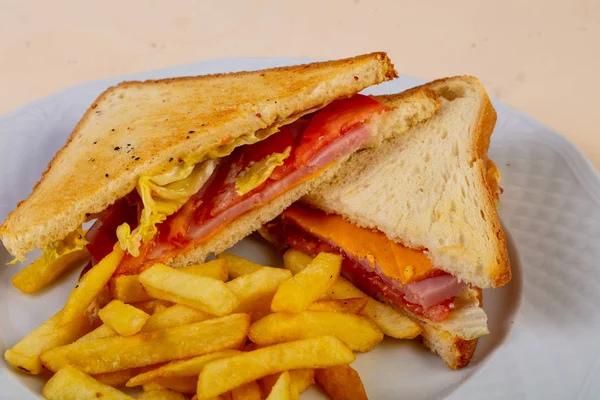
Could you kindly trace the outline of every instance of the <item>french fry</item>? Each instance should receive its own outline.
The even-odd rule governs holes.
[[[45,367],[52,371],[56,371],[68,364],[76,367],[87,373],[94,374],[109,372],[155,364],[209,353],[229,348],[239,348],[245,340],[249,325],[249,316],[245,314],[234,314],[229,316],[218,318],[184,326],[166,329],[150,333],[142,333],[127,337],[115,337],[71,344],[53,349],[42,354],[41,358]]]
[[[145,301],[133,303],[132,305],[137,308],[145,312],[150,315],[163,311],[173,305],[173,303],[165,300],[155,299]]]
[[[91,328],[92,323],[89,315],[83,313],[66,325],[60,326],[60,322],[62,318],[62,311],[60,311],[31,332],[11,348],[4,353],[4,357],[9,364],[22,371],[31,374],[40,374],[43,370],[40,355],[46,351],[72,342],[88,332]]]
[[[176,304],[162,311],[156,313],[150,316],[140,332],[152,332],[163,329],[204,321],[213,317],[213,316],[202,311],[186,306],[180,304]]]
[[[294,400],[298,399],[298,394],[291,385],[290,372],[286,371],[280,374],[276,382],[273,386],[266,400]]]
[[[267,316],[251,325],[248,336],[251,341],[261,346],[265,346],[279,343],[324,336],[335,336],[342,340],[352,351],[366,352],[371,350],[383,340],[383,332],[369,319],[358,315],[337,313],[321,311],[305,311],[297,314],[285,313],[275,313]]]
[[[283,256],[283,260],[285,268],[291,271],[295,275],[304,269],[312,262],[313,258],[309,255],[294,249],[290,249],[285,252]]]
[[[362,382],[359,375],[353,368],[348,365],[339,366],[315,370],[315,377],[316,381],[332,400],[366,400],[368,399]]]
[[[236,297],[227,287],[224,282],[210,278],[195,276],[161,264],[157,264],[140,273],[140,281],[147,291],[151,296],[196,308],[213,315],[222,316],[230,313],[239,306],[239,301]]]
[[[317,311],[323,311],[343,313],[354,314],[359,314],[364,309],[367,304],[368,300],[365,296],[365,298],[356,297],[358,298],[339,299],[321,300],[316,301],[308,307],[308,310]]]
[[[133,398],[110,386],[102,384],[93,378],[71,366],[66,366],[58,371],[46,384],[43,390],[44,397],[49,400],[80,400],[104,398],[118,400],[134,399]]]
[[[160,390],[169,390],[160,384],[156,382],[150,382],[148,383],[143,385],[143,391],[146,392]]]
[[[232,396],[231,392],[227,392],[220,395],[209,398],[204,398],[200,400],[232,400]],[[198,400],[197,394],[192,397],[192,400]]]
[[[421,333],[422,329],[419,325],[403,314],[389,306],[369,297],[346,280],[340,277],[327,291],[326,297],[334,299],[344,299],[358,297],[364,297],[368,299],[367,304],[360,314],[369,318],[388,336],[399,339],[413,339]]]
[[[96,374],[91,376],[99,382],[106,385],[114,387],[121,387],[125,386],[126,382],[138,373],[139,373],[137,368],[128,369],[119,371],[109,372],[100,374]]]
[[[217,255],[217,259],[224,260],[227,262],[227,267],[229,271],[229,275],[230,279],[235,279],[242,275],[248,274],[256,271],[264,267],[264,266],[252,262],[242,257],[233,254],[225,252]]]
[[[227,265],[227,260],[218,260],[209,261],[205,263],[182,267],[177,268],[177,270],[183,272],[191,274],[197,276],[211,278],[223,281],[227,281],[229,279],[229,275]]]
[[[191,394],[196,392],[197,382],[197,376],[183,376],[181,377],[174,377],[160,378],[156,380],[157,383],[166,388],[181,393]]]
[[[130,336],[135,334],[140,331],[150,316],[146,313],[130,305],[126,304],[119,300],[113,300],[98,312],[98,316],[103,322],[117,332],[120,336]]]
[[[300,312],[307,309],[310,305],[326,292],[339,276],[342,258],[338,255],[327,253],[320,253],[306,268],[284,282],[280,286],[273,298],[271,308],[273,312]]]
[[[261,393],[261,389],[256,381],[252,381],[239,387],[232,390],[231,392],[232,396],[232,400],[261,400],[262,398]]]
[[[292,370],[288,371],[290,375],[291,384],[299,394],[303,392],[315,382],[315,369],[299,369],[297,370]],[[259,380],[262,391],[264,398],[270,393],[272,388],[277,380],[280,374],[276,374],[270,375]]]
[[[47,263],[42,257],[38,259],[24,268],[16,275],[11,279],[12,285],[24,293],[34,293],[44,288],[53,282],[65,272],[70,269],[85,262],[90,257],[86,249],[71,252],[60,257],[55,261],[51,263]]]
[[[66,304],[63,310],[60,324],[65,325],[72,321],[84,312],[94,301],[98,295],[104,288],[119,264],[124,254],[119,246],[115,246],[112,252],[103,259],[86,273],[72,291]]]
[[[268,302],[256,307],[255,309],[250,312],[251,319],[252,323],[253,323],[259,320],[272,313],[271,310],[270,306],[270,302]]]
[[[156,380],[163,377],[197,377],[205,365],[209,362],[217,359],[229,357],[241,353],[239,350],[224,350],[195,357],[189,359],[173,361],[169,363],[139,374],[133,377],[127,382],[126,386],[131,387],[142,385]]]
[[[121,275],[110,279],[109,283],[112,295],[114,299],[120,300],[126,303],[135,303],[153,299],[145,290],[139,280],[139,275]],[[225,260],[215,260],[210,262],[184,267],[179,267],[177,271],[189,273],[193,275],[207,277],[224,281],[228,280],[227,264]]]
[[[199,376],[197,392],[200,398],[215,396],[229,391],[237,387],[269,375],[294,369],[313,368],[323,368],[332,366],[348,364],[354,361],[355,357],[351,350],[341,341],[334,337],[326,336],[322,337],[284,343],[268,347],[222,359],[212,361],[205,365]]]
[[[291,273],[285,269],[267,267],[263,267],[258,270],[243,275],[228,282],[227,286],[235,296],[239,299],[240,303],[234,312],[248,312],[263,309],[269,307],[272,299],[278,288],[285,280],[291,277]]]
[[[359,314],[370,318],[375,322],[385,335],[399,339],[412,339],[418,336],[422,332],[422,328],[416,323],[406,316],[398,311],[368,296],[345,279],[340,276],[323,297],[327,299],[367,298],[367,304]],[[285,268],[290,270],[294,273],[301,271],[310,264],[312,257],[298,250],[290,249],[284,255],[284,264]]]
[[[102,324],[97,328],[83,336],[79,338],[76,342],[82,342],[111,337],[119,335],[116,331],[106,324]]]
[[[112,297],[125,303],[136,303],[151,300],[152,298],[144,289],[139,280],[139,275],[119,275],[119,276],[111,278],[109,282],[109,286],[111,291]]]
[[[137,400],[184,400],[186,399],[184,395],[180,393],[167,389],[162,389],[160,390],[155,390],[144,392],[137,396],[136,397]]]

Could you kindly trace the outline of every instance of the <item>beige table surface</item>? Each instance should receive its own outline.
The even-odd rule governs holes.
[[[69,86],[99,78],[155,69],[211,58],[249,56],[344,57],[377,50],[387,51],[401,73],[433,79],[457,74],[471,74],[480,78],[491,95],[527,113],[565,135],[579,146],[596,166],[600,168],[600,139],[596,121],[600,113],[598,95],[600,88],[600,0],[471,1],[467,0],[435,1],[316,0],[190,1],[109,0],[95,1],[55,0],[50,1],[0,0],[0,114]]]

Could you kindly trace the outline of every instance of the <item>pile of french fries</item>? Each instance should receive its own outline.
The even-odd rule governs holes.
[[[39,374],[48,369],[54,374],[46,384],[42,393],[48,399],[129,399],[133,398],[116,388],[140,387],[144,390],[137,399],[179,399],[286,400],[299,398],[299,394],[316,382],[332,400],[367,398],[361,379],[349,365],[355,360],[355,352],[369,352],[387,335],[394,338],[415,338],[421,331],[420,326],[392,308],[369,297],[340,276],[341,256],[323,253],[314,258],[292,249],[284,254],[284,269],[262,266],[232,254],[222,253],[212,262],[176,269],[159,263],[134,276],[111,276],[124,254],[117,246],[111,254],[88,271],[73,290],[64,308],[8,350],[3,356],[14,367],[29,374]],[[45,286],[32,280],[47,279],[47,273],[32,273],[30,269],[19,281],[26,288]]]

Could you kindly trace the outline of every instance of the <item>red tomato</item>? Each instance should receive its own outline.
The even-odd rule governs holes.
[[[385,111],[387,107],[370,97],[361,95],[354,95],[353,97],[334,101],[321,110],[316,112],[302,136],[302,141],[295,150],[295,160],[294,166],[287,167],[290,168],[307,163],[311,159],[325,147],[357,125],[367,122],[375,115],[380,114]]]
[[[138,224],[138,216],[141,199],[135,190],[133,192],[111,205],[97,218],[95,222],[86,234],[85,238],[89,242],[86,247],[93,259],[97,262],[101,260],[112,251],[114,245],[117,241],[116,231],[117,227],[124,223],[128,223],[133,231]]]

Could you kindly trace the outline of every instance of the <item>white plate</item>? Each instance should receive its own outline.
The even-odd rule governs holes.
[[[488,313],[491,334],[481,339],[471,366],[457,372],[448,370],[439,359],[412,341],[386,341],[374,351],[359,356],[354,365],[361,375],[371,399],[493,399],[497,398],[532,399],[600,399],[600,270],[597,266],[600,254],[600,176],[578,149],[561,136],[527,116],[496,101],[499,118],[489,154],[503,173],[500,215],[508,237],[514,277],[511,283],[502,289],[484,291],[484,307]],[[298,63],[308,59],[230,59],[207,61],[164,70],[96,81],[68,89],[28,105],[0,118],[0,221],[4,219],[18,201],[26,197],[53,155],[64,143],[78,120],[97,95],[108,86],[127,79],[146,79],[263,68]],[[19,270],[19,266],[0,267],[0,343],[2,352],[54,313],[63,305],[76,278],[75,272],[50,289],[36,296],[24,296],[11,286],[9,280]],[[11,371],[6,363],[0,362],[0,398],[36,398],[41,390],[44,380]],[[280,263],[278,256],[256,238],[249,238],[234,247],[237,253],[261,263]],[[422,83],[420,79],[404,76],[376,88],[369,93],[394,93]],[[315,388],[303,395],[304,399],[324,398]],[[0,265],[11,259],[2,247],[0,251]]]

